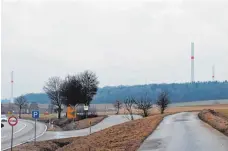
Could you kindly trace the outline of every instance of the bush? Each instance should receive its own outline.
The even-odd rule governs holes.
[[[53,120],[53,124],[58,126],[61,127],[66,126],[64,125],[70,124],[73,120],[74,119],[69,119],[65,118],[63,119],[59,119]]]

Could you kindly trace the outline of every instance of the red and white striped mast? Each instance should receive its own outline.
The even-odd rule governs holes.
[[[13,98],[13,83],[14,85],[13,76],[13,70],[11,73],[11,101],[9,102],[14,103]]]
[[[191,82],[194,82],[194,58],[195,60],[194,55],[194,44],[192,41],[191,46]]]
[[[212,81],[216,80],[215,79],[215,66],[213,64],[212,69]]]

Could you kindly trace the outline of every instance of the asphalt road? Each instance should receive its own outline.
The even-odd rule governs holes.
[[[31,141],[33,138],[34,140],[35,132],[35,124],[33,121],[25,120],[19,120],[17,125],[13,127],[14,133],[13,146],[29,141]],[[5,127],[1,128],[1,149],[4,150],[10,147],[11,145],[11,141],[12,127],[7,123],[9,122],[3,122],[4,126]],[[37,137],[38,137],[43,134],[46,130],[46,126],[44,124],[37,122],[37,133],[36,131]]]
[[[37,139],[37,140],[41,141],[54,139],[67,138],[71,137],[84,136],[89,135],[90,131],[89,127],[84,129],[71,131],[60,131],[58,132],[48,131],[43,135]],[[121,115],[111,115],[99,123],[91,127],[91,133],[93,133],[104,129],[115,125],[123,123],[129,121],[129,119],[125,117],[127,116]],[[141,116],[135,115],[134,118],[137,119],[141,118]]]
[[[168,116],[164,119],[153,133],[145,140],[141,146],[138,151],[228,151],[228,137],[219,132],[203,122],[199,119],[196,113],[184,112],[185,113],[180,113]]]

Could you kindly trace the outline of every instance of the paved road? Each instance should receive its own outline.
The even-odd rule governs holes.
[[[18,144],[26,142],[35,138],[34,137],[35,124],[33,121],[25,120],[19,120],[17,125],[15,126],[14,127],[14,135],[13,146],[18,145]],[[9,122],[3,122],[4,126],[5,127],[1,128],[1,149],[4,150],[10,147],[11,143],[11,137],[12,127],[7,123]],[[37,122],[37,137],[41,135],[46,131],[46,127],[44,124]]]
[[[48,131],[43,135],[36,140],[38,140],[40,141],[53,139],[66,138],[70,137],[85,136],[89,134],[90,130],[89,128],[84,128],[86,129],[70,131],[66,131],[54,132]],[[93,133],[109,127],[119,124],[129,121],[125,116],[121,115],[113,115],[106,118],[101,122],[91,127],[92,134]],[[135,119],[137,119],[141,118],[141,116],[135,115]]]
[[[199,119],[196,113],[189,113],[183,112],[185,113],[180,113],[168,116],[163,120],[157,128],[144,142],[139,149],[139,151],[228,151],[228,137],[219,132],[203,122]]]

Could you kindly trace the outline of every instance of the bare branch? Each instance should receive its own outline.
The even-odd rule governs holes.
[[[138,109],[142,111],[142,115],[143,117],[147,117],[149,114],[149,109],[151,109],[153,105],[153,103],[151,99],[149,99],[146,95],[145,97],[141,97],[141,99],[137,100],[135,100],[136,108],[137,109]]]
[[[117,101],[114,102],[113,105],[116,109],[117,111],[117,113],[115,114],[119,114],[119,111],[122,107],[122,102],[117,100]]]
[[[127,110],[131,117],[131,120],[134,120],[133,113],[132,109],[133,109],[134,104],[135,100],[133,97],[130,97],[124,100],[124,106],[126,110]]]
[[[62,117],[61,116],[61,113],[62,109],[63,99],[60,94],[60,90],[62,82],[62,80],[58,77],[53,77],[49,78],[48,82],[46,82],[46,83],[43,89],[44,89],[44,90],[48,96],[51,101],[51,104],[55,105],[57,107],[56,109],[58,112],[58,118]]]
[[[170,100],[168,94],[168,92],[164,91],[159,94],[158,99],[156,103],[157,105],[160,109],[161,114],[163,114],[165,109],[169,106],[167,105],[170,104]]]
[[[28,102],[24,96],[22,95],[16,98],[14,104],[15,102],[15,106],[16,104],[19,108],[19,118],[21,118],[21,109],[22,109],[28,106]]]

